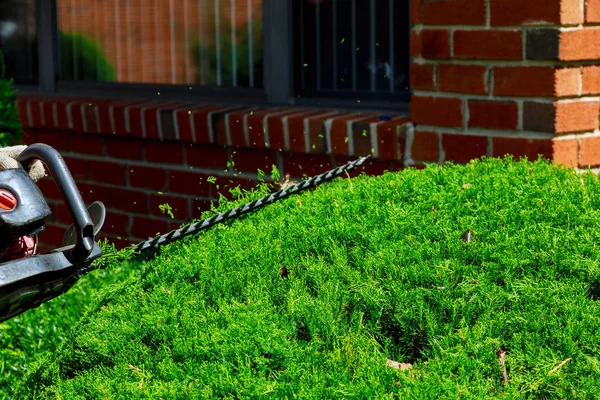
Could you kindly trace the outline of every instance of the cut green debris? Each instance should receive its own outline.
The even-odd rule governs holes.
[[[67,332],[61,346],[26,364],[27,374],[21,381],[14,398],[275,398],[531,398],[596,398],[600,396],[600,247],[600,186],[596,176],[553,166],[545,161],[513,161],[509,158],[477,161],[464,166],[431,166],[378,176],[339,179],[316,190],[283,201],[164,248],[156,258],[140,266],[139,274],[121,274],[121,284],[107,283],[80,320]],[[61,318],[61,301],[77,301],[76,294],[51,301],[57,320]],[[45,307],[25,313],[23,319],[33,322],[38,314],[50,319]],[[265,193],[246,194],[244,199],[223,205],[220,212]],[[48,331],[38,336],[55,341],[58,332]],[[9,333],[17,335],[18,322],[11,321]]]

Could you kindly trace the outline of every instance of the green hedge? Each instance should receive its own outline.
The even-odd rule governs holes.
[[[520,398],[600,398],[600,390],[600,228],[600,185],[596,176],[550,165],[543,160],[514,162],[510,158],[478,160],[465,166],[436,166],[373,177],[345,178],[288,199],[164,248],[159,256],[145,265],[137,265],[116,285],[107,284],[94,298],[82,319],[69,330],[36,332],[43,315],[52,319],[51,306],[58,327],[66,310],[77,305],[76,296],[66,297],[24,315],[34,326],[9,322],[5,331],[33,337],[28,344],[64,336],[61,346],[29,359],[25,377],[14,378],[21,386],[13,398],[83,399],[88,398],[276,398],[445,399]],[[412,364],[412,370],[400,370],[386,366],[386,359]],[[506,383],[497,352],[505,352]],[[74,290],[90,287],[85,277]],[[463,240],[467,228],[472,234],[472,241]]]
[[[6,77],[4,60],[1,51],[0,53],[1,72],[0,79],[0,146],[3,147],[20,143],[22,139],[22,127],[19,120],[18,112],[16,102],[17,95],[12,78]]]

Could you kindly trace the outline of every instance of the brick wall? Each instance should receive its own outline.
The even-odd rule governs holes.
[[[411,67],[411,87],[414,91],[410,113],[415,125],[415,141],[422,136],[430,141],[439,141],[439,163],[449,159],[466,160],[484,155],[497,157],[508,153],[536,158],[538,153],[568,165],[583,167],[600,165],[600,133],[598,129],[600,84],[600,2],[595,0],[412,0],[412,19],[414,26],[411,37],[413,61]]]
[[[229,190],[237,186],[248,189],[256,186],[258,168],[270,174],[273,164],[285,175],[298,179],[320,173],[361,156],[371,154],[373,158],[363,170],[373,175],[386,170],[398,170],[405,165],[405,149],[411,134],[408,118],[400,115],[386,115],[382,121],[381,114],[293,108],[262,108],[231,105],[199,105],[113,100],[93,101],[73,98],[21,97],[18,102],[21,120],[26,132],[26,143],[46,143],[59,150],[71,171],[86,204],[99,199],[108,207],[108,216],[101,236],[123,246],[178,227],[181,223],[200,216],[220,194],[231,197]],[[53,216],[41,238],[44,249],[58,247],[71,219],[54,182],[48,177],[38,182],[53,211]],[[158,206],[167,203],[172,206],[175,220],[163,213]]]
[[[373,155],[366,172],[373,174],[409,166],[422,167],[424,163],[465,162],[482,156],[499,157],[509,154],[536,159],[539,155],[573,167],[600,166],[599,96],[600,92],[600,0],[411,0],[414,27],[411,34],[411,90],[410,116],[395,114],[383,118],[378,112],[270,107],[263,108],[232,104],[211,105],[121,100],[98,100],[49,96],[20,98],[18,104],[28,143],[45,142],[62,151],[87,203],[98,199],[107,203],[109,214],[103,235],[123,245],[125,238],[137,241],[172,228],[204,211],[221,193],[227,194],[231,186],[249,187],[256,183],[257,169],[269,171],[272,164],[293,177],[316,174],[362,155]],[[43,239],[46,245],[56,246],[70,221],[51,181],[40,182],[55,212]],[[165,216],[157,206],[167,202],[174,208],[175,220]],[[209,183],[207,177],[216,176],[217,183]]]

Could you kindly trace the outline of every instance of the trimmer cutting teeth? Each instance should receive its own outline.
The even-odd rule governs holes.
[[[95,239],[102,227],[106,214],[105,206],[100,202],[95,202],[86,208],[74,181],[63,159],[56,150],[46,144],[33,144],[14,156],[15,164],[0,172],[0,323],[68,291],[82,275],[95,268],[92,262],[102,256],[102,252]],[[297,184],[289,186],[237,208],[191,224],[130,246],[137,253],[151,252],[162,246],[252,211],[340,176],[362,164],[369,157],[364,157]],[[39,160],[44,164],[56,183],[73,220],[73,224],[66,230],[61,247],[44,254],[36,254],[38,236],[45,228],[45,220],[52,213],[42,193],[32,178],[31,166]]]

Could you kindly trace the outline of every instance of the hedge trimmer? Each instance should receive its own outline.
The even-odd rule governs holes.
[[[101,261],[102,249],[95,239],[103,224],[106,211],[102,202],[96,202],[86,208],[74,181],[63,159],[56,150],[46,144],[33,144],[16,156],[20,167],[0,170],[0,261],[0,323],[66,292],[78,281],[81,276],[102,265]],[[220,223],[230,220],[287,197],[329,181],[364,163],[368,157],[364,157],[294,185],[286,187],[239,207],[187,225],[163,235],[158,236],[127,247],[131,254],[142,255],[151,253],[161,246],[171,243]],[[22,167],[39,161],[44,163],[57,185],[72,217],[73,223],[64,235],[62,247],[43,254],[36,255],[37,235],[44,230],[45,220],[51,213],[49,206],[31,176]]]

